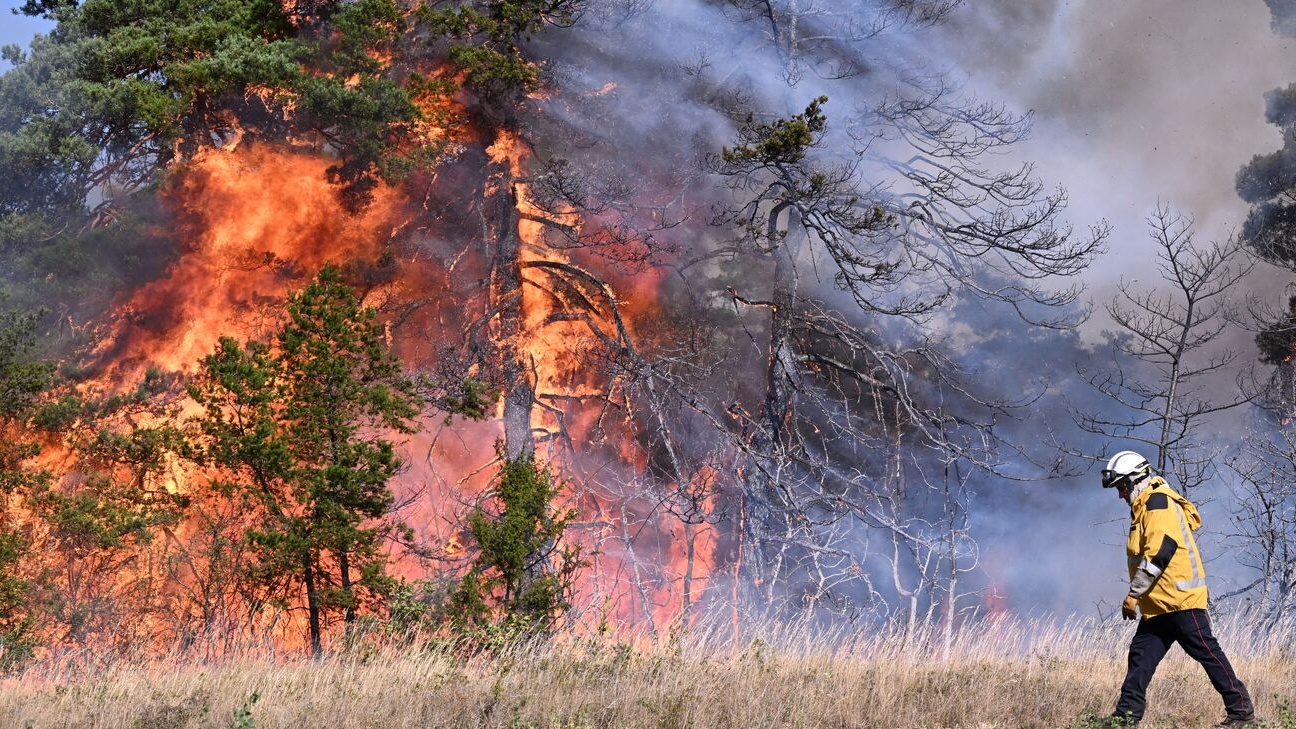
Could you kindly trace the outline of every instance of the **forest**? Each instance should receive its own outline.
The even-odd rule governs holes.
[[[217,659],[256,647],[312,657],[446,639],[471,656],[523,643],[604,638],[634,647],[701,634],[744,646],[750,625],[796,625],[812,634],[849,626],[949,657],[969,625],[997,624],[1012,605],[995,574],[1033,557],[984,549],[975,525],[1008,514],[1032,485],[1090,477],[1114,452],[1135,447],[1188,496],[1213,500],[1237,584],[1211,597],[1242,620],[1288,637],[1296,598],[1296,299],[1263,302],[1238,293],[1257,270],[1296,273],[1296,84],[1265,95],[1266,117],[1285,141],[1237,170],[1235,191],[1251,212],[1233,236],[1203,241],[1190,211],[1158,204],[1142,232],[1155,255],[1141,281],[1122,280],[1109,301],[1086,297],[1085,275],[1116,243],[1106,220],[1070,223],[1067,193],[1014,153],[1031,132],[1032,113],[969,92],[929,58],[925,44],[961,7],[959,0],[864,0],[842,3],[743,0],[27,0],[21,11],[52,24],[27,47],[5,46],[0,95],[0,675],[51,662],[151,656]],[[1282,3],[1270,2],[1275,32],[1292,30]]]

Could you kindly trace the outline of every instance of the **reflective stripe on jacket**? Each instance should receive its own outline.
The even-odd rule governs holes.
[[[1201,517],[1192,502],[1176,492],[1161,477],[1153,477],[1147,488],[1131,502],[1131,526],[1126,548],[1131,580],[1141,567],[1155,577],[1150,590],[1140,597],[1139,606],[1143,615],[1149,617],[1187,609],[1206,609],[1208,598],[1204,568],[1193,533],[1201,524]]]

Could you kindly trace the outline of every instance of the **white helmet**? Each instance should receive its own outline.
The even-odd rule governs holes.
[[[1107,488],[1115,487],[1124,483],[1131,485],[1143,479],[1151,474],[1151,467],[1146,458],[1133,451],[1122,451],[1113,456],[1108,462],[1106,467],[1102,472],[1102,487]]]

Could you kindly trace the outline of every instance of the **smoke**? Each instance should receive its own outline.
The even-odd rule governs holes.
[[[1279,35],[1286,36],[1296,35],[1296,3],[1291,0],[1264,0],[1272,15],[1271,25],[1274,32]]]
[[[939,27],[928,29],[887,13],[883,3],[853,3],[850,10],[858,17],[874,10],[872,25],[845,25],[840,14],[812,5],[802,18],[807,42],[778,44],[777,32],[757,15],[745,15],[736,4],[677,1],[640,6],[641,12],[539,38],[538,55],[555,59],[547,70],[555,86],[536,125],[539,155],[560,154],[591,179],[632,180],[642,192],[658,189],[663,179],[685,183],[664,186],[681,192],[667,206],[685,257],[723,245],[732,232],[707,226],[715,208],[731,202],[706,174],[704,160],[737,142],[737,124],[750,112],[762,121],[798,114],[818,95],[828,96],[829,149],[846,149],[854,141],[845,133],[899,89],[915,83],[931,84],[949,72],[952,61],[932,54],[950,40]],[[1076,503],[1074,484],[1013,482],[1010,488],[975,476],[968,485],[977,494],[970,519],[973,536],[983,541],[980,559],[995,567],[994,586],[1015,610],[1069,612],[1091,605],[1092,591],[1062,589],[1079,581],[1059,567],[1076,556],[1066,548],[1078,541],[1055,538],[1068,530],[1049,528],[1047,538],[1030,525],[1064,505],[1071,518],[1093,523],[1105,517]],[[1052,429],[1066,429],[1062,392],[1050,389],[1045,363],[1064,374],[1083,349],[1075,338],[1034,331],[1008,311],[968,305],[942,323],[943,335],[962,330],[971,346],[958,359],[988,398],[1021,401],[1044,393]],[[1007,75],[1028,73],[1057,28],[1056,8],[1035,6],[1025,9],[1004,1],[977,13],[959,11],[950,19],[957,34],[983,40],[979,53]],[[726,355],[730,389],[758,383],[763,360],[750,357],[752,342],[738,342]],[[835,286],[830,273],[805,270],[808,293],[858,320],[856,304]],[[1039,423],[1024,419],[1014,426],[1036,460],[1049,461]],[[997,46],[1009,27],[1031,34],[1031,52],[1012,55]],[[716,270],[758,299],[768,294],[748,272]],[[903,327],[877,322],[867,326],[879,335],[914,336]],[[865,526],[842,542],[867,555]],[[728,395],[754,412],[760,402],[735,390]],[[1008,390],[991,383],[1029,383],[1030,394]],[[1120,550],[1112,550],[1109,574],[1120,575]],[[985,574],[969,576],[970,590],[984,585]],[[545,144],[545,140],[576,140],[576,145]],[[878,169],[871,183],[890,184]],[[1013,168],[1020,162],[1005,158],[1002,168]],[[716,318],[718,311],[704,307],[700,311]],[[923,453],[912,456],[922,470]]]
[[[1112,250],[1085,274],[1097,315],[1083,331],[1086,340],[1051,362],[1058,373],[1053,382],[1071,391],[1055,403],[1101,407],[1095,393],[1064,385],[1072,362],[1090,356],[1101,365],[1102,349],[1087,354],[1110,326],[1101,309],[1121,282],[1146,290],[1157,285],[1145,220],[1157,204],[1167,204],[1194,219],[1198,240],[1225,240],[1239,231],[1248,209],[1233,186],[1239,169],[1254,156],[1282,146],[1281,130],[1267,122],[1284,94],[1268,90],[1289,86],[1296,47],[1269,31],[1291,34],[1294,8],[1291,2],[1190,3],[1085,1],[1065,3],[1022,3],[1042,12],[1025,24],[1001,3],[978,4],[962,18],[960,32],[951,35],[951,61],[965,73],[971,85],[1036,113],[1035,136],[1019,153],[1038,162],[1041,172],[1067,187],[1071,201],[1069,216],[1077,222],[1105,218],[1113,224]],[[1094,569],[1121,571],[1105,557],[1118,556],[1123,506],[1083,478],[1016,492],[1043,496],[1020,515],[1027,521],[1045,522],[1058,529],[1059,541],[1091,546],[1101,532],[1106,549],[1093,554],[1105,562]],[[1204,549],[1220,558],[1212,564],[1212,594],[1221,595],[1241,577],[1218,538],[1230,528],[1230,475],[1219,458],[1220,473],[1206,494]],[[1289,277],[1262,265],[1233,294],[1238,302],[1250,294],[1281,306]],[[1208,445],[1227,453],[1245,434],[1250,412],[1244,407],[1226,414],[1212,425]],[[1042,550],[1041,574],[1071,574],[1087,559],[1055,543]],[[1255,359],[1251,332],[1236,328],[1218,344],[1241,353],[1240,362]],[[1226,398],[1236,384],[1228,371],[1204,394]],[[979,40],[965,29],[994,29],[994,41]],[[1080,519],[1058,518],[1057,507],[1082,509]],[[1041,408],[1051,422],[1066,417],[1061,410]],[[1099,442],[1079,441],[1093,456],[1101,453]],[[1110,528],[1099,524],[1104,513],[1118,522]]]
[[[965,46],[951,38],[952,58],[968,75],[971,83],[1016,105],[1036,112],[1035,139],[1021,151],[1071,192],[1072,214],[1078,220],[1111,219],[1120,247],[1093,272],[1098,285],[1131,271],[1143,238],[1143,219],[1161,200],[1193,215],[1206,237],[1226,238],[1241,222],[1246,209],[1232,188],[1236,171],[1254,154],[1279,144],[1278,131],[1264,122],[1263,92],[1288,83],[1294,48],[1269,32],[1266,8],[1258,2],[1220,4],[1206,1],[1123,3],[1107,0],[1089,0],[1054,6],[1054,17],[1031,26],[997,25],[999,41],[989,55],[975,41]]]
[[[1040,332],[995,311],[965,305],[944,326],[946,333],[975,332],[959,362],[983,382],[999,384],[1004,397],[1036,393],[1031,415],[1005,427],[1038,458],[1061,440],[1095,460],[1132,444],[1108,443],[1073,429],[1070,410],[1111,408],[1074,374],[1077,363],[1104,364],[1102,308],[1122,280],[1154,285],[1146,218],[1162,202],[1193,217],[1200,239],[1226,239],[1240,226],[1247,209],[1234,190],[1235,173],[1251,156],[1281,144],[1277,129],[1265,123],[1265,91],[1288,84],[1294,49],[1269,31],[1291,27],[1291,3],[1140,2],[1109,0],[963,3],[943,24],[929,29],[894,25],[878,33],[842,33],[829,12],[813,13],[816,27],[833,29],[833,46],[771,53],[769,29],[729,4],[675,0],[640,5],[637,11],[551,37],[541,52],[557,59],[551,71],[562,83],[545,110],[584,140],[581,163],[592,169],[624,168],[630,159],[648,180],[670,173],[698,184],[682,193],[674,211],[692,236],[719,236],[701,226],[715,201],[699,182],[698,159],[735,142],[734,109],[753,109],[770,117],[792,115],[821,92],[834,133],[887,95],[899,79],[947,74],[974,96],[1034,115],[1034,134],[1001,163],[1033,162],[1045,183],[1065,186],[1071,201],[1065,218],[1079,229],[1105,219],[1115,228],[1109,251],[1084,276],[1097,316],[1077,336]],[[998,583],[1017,611],[1081,612],[1121,589],[1125,507],[1086,475],[1027,482],[988,479],[975,484],[978,495],[971,517],[983,560],[994,564]],[[1226,504],[1205,507],[1209,529],[1225,528]],[[1275,277],[1259,271],[1251,281],[1259,292],[1275,289]],[[1238,440],[1237,421],[1221,426],[1220,443]],[[1227,346],[1248,350],[1250,335],[1242,331]],[[830,284],[819,294],[834,301]],[[853,9],[881,5],[854,2]]]
[[[852,144],[845,130],[905,82],[949,74],[974,95],[1035,116],[1034,136],[1000,161],[1005,169],[1033,160],[1047,185],[1062,184],[1071,195],[1068,217],[1080,230],[1103,218],[1116,226],[1112,250],[1087,273],[1095,302],[1105,301],[1119,277],[1145,276],[1149,252],[1143,219],[1161,199],[1194,214],[1204,237],[1227,236],[1246,210],[1232,189],[1236,170],[1253,154],[1279,146],[1277,132],[1264,121],[1263,91],[1288,83],[1292,49],[1269,34],[1265,10],[1258,2],[1088,0],[1081,2],[991,0],[960,5],[943,25],[927,28],[907,23],[881,0],[856,0],[841,14],[828,3],[802,3],[806,33],[793,44],[741,4],[699,0],[605,3],[574,28],[536,36],[538,56],[554,59],[545,71],[555,89],[525,130],[542,162],[561,155],[590,186],[659,206],[660,242],[679,245],[683,257],[724,244],[728,232],[707,227],[716,206],[726,203],[701,163],[736,140],[736,124],[748,110],[765,120],[799,113],[820,93],[829,96],[830,146]],[[1123,590],[1124,507],[1089,475],[1067,476],[1061,463],[1055,477],[1032,481],[976,477],[969,521],[983,563],[1012,608],[1023,613],[1078,613]],[[1040,462],[1015,476],[1047,474],[1060,441],[1095,459],[1125,444],[1106,444],[1074,430],[1069,409],[1075,406],[1108,407],[1074,376],[1076,363],[1104,356],[1094,350],[1098,326],[1077,334],[1035,329],[1005,311],[965,300],[943,321],[937,334],[964,345],[955,360],[993,398],[1032,401],[1029,411],[1001,424],[1024,454],[999,453],[1009,463]],[[718,363],[712,382],[730,386],[735,405],[749,405],[759,384],[759,359],[748,336],[711,301],[679,303],[694,295],[676,277],[663,284],[679,310],[706,312]],[[814,294],[846,311],[851,305],[825,275]],[[1290,4],[1268,1],[1275,29],[1292,23]],[[716,267],[708,273],[716,280],[738,280],[753,272]],[[853,26],[844,19],[868,9],[878,22]],[[686,329],[677,321],[657,339],[665,342]],[[1208,528],[1221,526],[1222,513],[1207,511]],[[700,436],[689,445],[704,454],[708,447]],[[634,504],[629,510],[647,513],[657,507]],[[438,251],[443,241],[428,240],[425,249]]]

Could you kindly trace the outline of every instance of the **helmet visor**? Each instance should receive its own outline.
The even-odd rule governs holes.
[[[1128,487],[1129,477],[1130,474],[1123,474],[1113,470],[1103,469],[1101,473],[1103,488],[1124,487]]]

